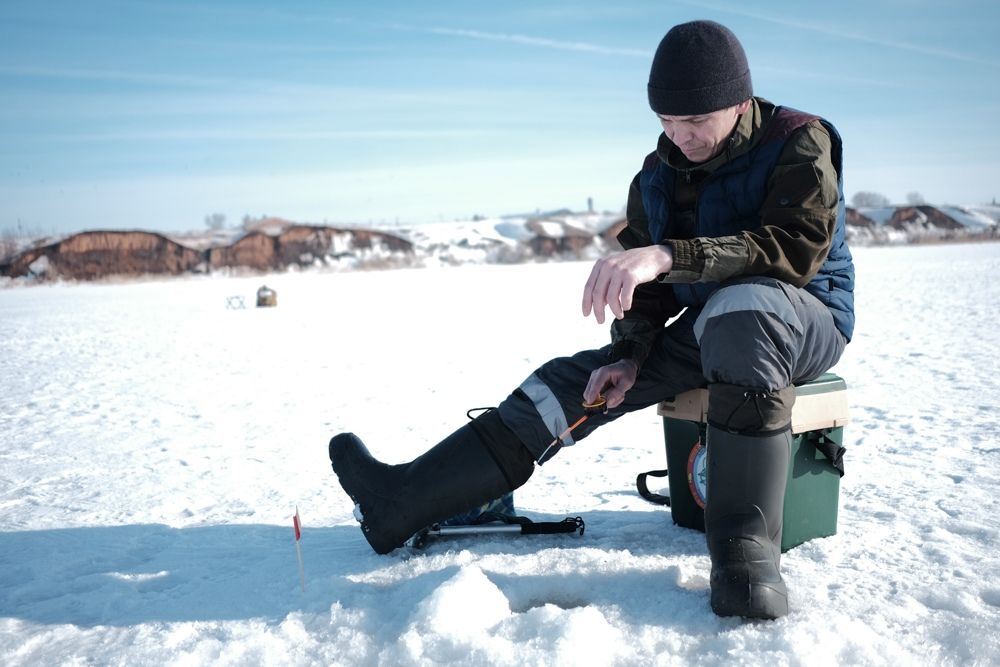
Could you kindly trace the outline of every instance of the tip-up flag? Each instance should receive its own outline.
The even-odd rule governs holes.
[[[300,542],[301,540],[301,522],[298,509],[296,505],[293,523],[296,550],[298,561],[300,583],[300,587],[303,593],[305,589],[304,578],[304,572],[303,561]]]

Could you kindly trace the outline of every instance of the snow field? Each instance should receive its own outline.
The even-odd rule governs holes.
[[[661,422],[652,410],[624,418],[559,454],[514,495],[518,510],[541,521],[583,515],[585,536],[449,538],[379,557],[370,551],[329,468],[325,444],[336,431],[353,430],[386,462],[409,460],[461,425],[469,408],[496,404],[539,364],[554,356],[605,344],[608,328],[580,318],[579,303],[588,262],[346,273],[293,273],[254,278],[210,277],[165,280],[0,289],[0,658],[4,665],[73,664],[251,665],[598,664],[991,665],[1000,662],[1000,563],[996,550],[1000,504],[1000,374],[998,321],[1000,244],[858,249],[858,333],[835,371],[848,381],[852,420],[846,430],[847,474],[842,481],[838,534],[788,551],[782,561],[792,598],[792,614],[772,624],[715,618],[708,606],[708,561],[702,534],[672,526],[667,510],[646,504],[634,491],[635,473],[664,465]],[[279,293],[277,309],[225,310],[226,295],[251,296],[265,282]],[[307,591],[300,592],[290,516],[299,506]]]

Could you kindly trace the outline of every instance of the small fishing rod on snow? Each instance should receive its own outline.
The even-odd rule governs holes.
[[[585,529],[585,521],[580,517],[571,517],[555,522],[536,522],[524,517],[498,515],[497,520],[501,522],[461,525],[448,525],[434,524],[418,533],[408,541],[410,546],[419,548],[424,546],[430,538],[473,535],[512,534],[521,535],[577,534],[583,536]]]
[[[598,413],[606,414],[608,409],[606,399],[599,394],[596,401],[589,403],[585,402],[581,404],[584,409],[584,414],[575,422],[558,435],[554,439],[546,448],[542,453],[538,460],[538,465],[541,466],[547,459],[547,455],[551,449],[557,445],[563,446],[567,446],[565,440],[571,433],[575,429],[582,424],[591,416]]]

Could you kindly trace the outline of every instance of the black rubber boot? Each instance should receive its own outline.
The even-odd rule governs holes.
[[[789,429],[769,436],[734,434],[710,425],[707,430],[707,504],[705,514],[707,540],[712,566],[710,580],[712,609],[718,616],[739,616],[749,618],[774,619],[788,614],[787,590],[780,574],[781,539],[784,501],[790,458],[791,435]]]
[[[389,465],[376,460],[354,433],[339,434],[331,439],[328,449],[332,465],[342,487],[358,506],[363,533],[371,546],[379,554],[389,553],[425,527],[498,498],[522,485],[533,472],[534,461],[529,452],[502,422],[494,409],[464,425],[437,445],[410,463]]]

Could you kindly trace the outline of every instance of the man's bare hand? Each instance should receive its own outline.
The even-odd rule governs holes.
[[[672,252],[669,246],[656,245],[620,252],[597,261],[584,288],[582,307],[583,316],[587,317],[592,311],[597,322],[603,324],[605,317],[605,307],[608,307],[617,319],[622,319],[625,313],[631,308],[634,291],[638,285],[653,281],[661,274],[669,272],[672,267]]]
[[[593,371],[583,395],[585,403],[595,403],[600,395],[604,397],[609,409],[619,406],[624,400],[626,393],[635,384],[638,373],[638,364],[630,359],[623,359],[617,362],[601,367]]]

